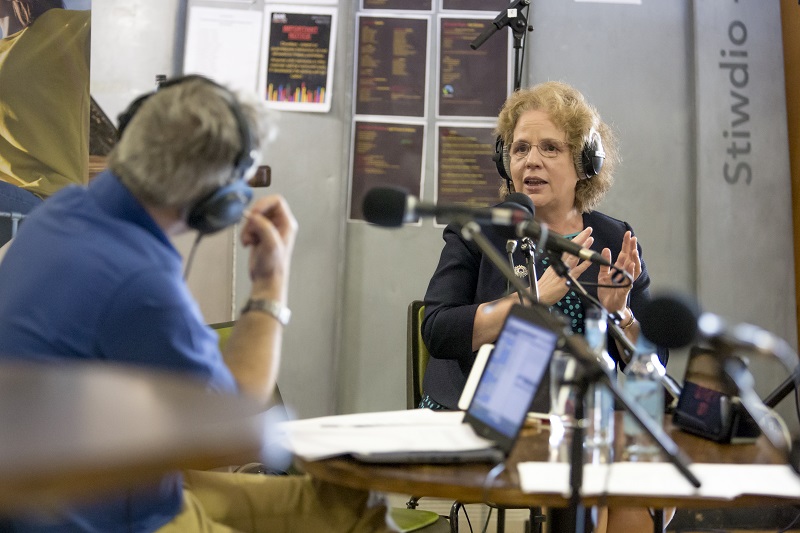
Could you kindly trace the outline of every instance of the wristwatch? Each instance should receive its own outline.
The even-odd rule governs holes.
[[[287,326],[291,318],[291,310],[276,300],[266,299],[255,299],[251,298],[246,303],[241,312],[243,314],[244,314],[250,311],[258,311],[263,312],[272,316],[283,326]]]

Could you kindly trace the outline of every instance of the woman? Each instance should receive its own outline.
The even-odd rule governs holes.
[[[534,220],[576,243],[599,252],[607,260],[630,274],[635,282],[623,288],[611,288],[613,270],[564,254],[561,258],[571,272],[607,310],[619,314],[621,329],[634,343],[640,331],[634,314],[649,300],[648,289],[650,282],[637,240],[628,224],[593,210],[612,186],[614,168],[618,160],[615,140],[609,128],[579,91],[564,83],[547,82],[513,93],[505,103],[498,118],[497,134],[502,141],[506,183],[501,189],[501,200],[513,191],[526,194],[535,205]],[[448,226],[444,232],[445,244],[438,267],[431,280],[425,297],[426,309],[423,325],[423,338],[431,356],[425,375],[421,407],[454,410],[480,345],[495,342],[510,307],[519,301],[519,295],[509,291],[507,281],[472,242],[465,241],[456,227]],[[583,304],[545,258],[536,262],[539,301],[558,310],[568,318],[574,332],[583,333]],[[614,509],[607,518],[609,526],[624,524],[625,531],[652,530],[652,523],[644,510]],[[548,384],[542,382],[533,406],[536,411],[549,411]],[[501,252],[505,252],[506,239],[486,228],[485,234]],[[608,342],[609,353],[618,361],[620,351],[614,342]],[[602,530],[607,520],[602,509],[598,525]],[[667,354],[665,349],[659,356],[666,364]],[[515,259],[516,264],[524,264],[520,254]]]
[[[65,10],[62,0],[0,0],[0,91],[3,96],[0,106],[0,212],[27,213],[42,200],[68,184],[85,183],[88,177],[89,118],[90,112],[89,79],[90,11]],[[10,220],[0,217],[0,246],[10,238]]]

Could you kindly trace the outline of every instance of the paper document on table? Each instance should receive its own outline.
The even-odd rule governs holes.
[[[470,426],[463,423],[463,412],[438,412],[422,409],[325,417],[281,423],[283,445],[295,454],[308,460],[316,460],[346,454],[370,454],[390,452],[453,451],[479,450],[493,446],[492,442],[476,435]]]
[[[618,495],[693,497],[732,499],[742,495],[764,495],[782,497],[800,497],[800,478],[787,465],[733,464],[713,464],[699,463],[691,464],[689,468],[701,482],[701,487],[695,489],[671,463],[641,463],[622,462],[609,465],[584,465],[583,495],[590,496],[605,494]],[[521,487],[524,492],[569,494],[569,464],[563,463],[525,462],[518,465]]]
[[[522,492],[530,493],[561,494],[567,496],[570,492],[569,478],[571,466],[567,463],[547,462],[525,462],[517,464]],[[582,493],[586,495],[600,494],[604,491],[605,481],[608,475],[609,465],[591,465],[584,465]]]

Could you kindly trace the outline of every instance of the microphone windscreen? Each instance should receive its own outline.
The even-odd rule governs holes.
[[[387,227],[400,227],[403,223],[409,194],[406,190],[400,187],[374,187],[368,191],[364,198],[362,206],[362,210],[365,220],[371,223]]]
[[[515,204],[521,207],[531,214],[531,218],[535,214],[535,210],[534,205],[532,201],[529,196],[523,193],[518,192],[514,192],[509,194],[506,198],[502,205],[508,207],[506,204]]]
[[[690,297],[677,294],[666,294],[653,297],[637,315],[642,334],[654,344],[669,348],[681,348],[692,344],[698,336],[698,319],[700,315],[699,305]]]

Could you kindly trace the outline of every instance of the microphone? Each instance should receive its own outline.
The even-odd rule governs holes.
[[[514,198],[518,201],[503,202],[510,207],[475,208],[453,203],[443,203],[435,204],[421,201],[400,187],[376,187],[368,191],[364,199],[362,208],[365,219],[371,223],[387,227],[398,227],[407,222],[417,222],[422,216],[432,216],[447,221],[468,220],[503,227],[513,227],[520,223],[532,218],[533,204],[528,196],[522,195],[530,205],[530,208],[519,203],[523,198]]]
[[[528,220],[518,223],[515,229],[517,237],[529,237],[537,241],[539,245],[552,252],[569,254],[591,262],[609,267],[613,266],[610,262],[603,258],[601,254],[594,251],[588,248],[585,248],[558,234],[548,230],[543,232],[542,227],[539,223],[533,220]],[[546,235],[546,241],[542,243],[539,239],[544,232]]]
[[[797,366],[797,355],[786,341],[756,326],[743,323],[729,327],[724,319],[717,315],[701,311],[697,303],[687,297],[675,295],[663,295],[652,299],[638,316],[642,333],[654,343],[671,348],[681,348],[695,342],[698,337],[708,340],[712,345],[727,349],[743,349],[753,353],[776,357],[791,371]]]

